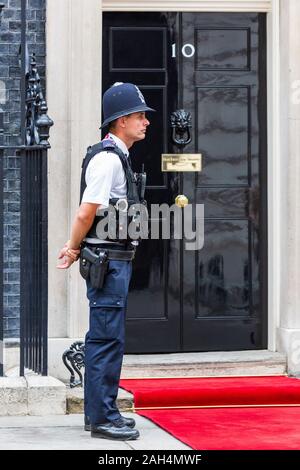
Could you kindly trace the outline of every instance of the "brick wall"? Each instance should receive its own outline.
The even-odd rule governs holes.
[[[4,278],[4,335],[8,338],[14,338],[19,336],[20,292],[20,166],[20,158],[13,154],[6,154],[4,161]],[[0,80],[5,84],[6,92],[6,100],[1,102],[0,106],[4,114],[4,145],[16,145],[21,143],[20,136],[20,75],[19,50],[21,39],[21,0],[0,0],[6,5],[3,10],[0,31]],[[45,28],[46,0],[27,0],[27,40],[29,53],[35,52],[39,72],[45,96]]]

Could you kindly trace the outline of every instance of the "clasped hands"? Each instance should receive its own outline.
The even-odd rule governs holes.
[[[55,266],[59,269],[66,269],[70,267],[75,261],[77,261],[80,255],[80,249],[78,249],[70,248],[69,245],[70,241],[68,241],[61,250],[59,254],[58,259],[62,259],[64,260],[63,264],[62,264]]]

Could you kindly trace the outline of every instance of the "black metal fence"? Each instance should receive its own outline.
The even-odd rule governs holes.
[[[21,196],[20,245],[20,368],[20,375],[24,375],[25,367],[43,375],[47,375],[47,319],[48,297],[48,250],[47,231],[48,227],[47,210],[47,147],[41,146],[8,147],[0,146],[0,177],[3,178],[3,163],[5,152],[17,152],[21,158]],[[1,191],[0,202],[0,265],[3,266],[3,191]],[[1,308],[0,319],[0,376],[3,375],[3,308]],[[3,300],[3,271],[1,268],[0,279],[0,295]]]
[[[47,375],[47,336],[48,282],[48,245],[47,241],[48,219],[47,164],[49,129],[53,124],[47,113],[48,109],[40,85],[40,80],[34,55],[29,59],[26,43],[26,0],[21,0],[21,101],[21,133],[23,145],[14,147],[4,146],[0,140],[0,181],[3,182],[3,161],[5,152],[16,152],[21,157],[21,185],[20,258],[20,373],[23,377],[26,368],[43,375]],[[0,191],[0,266],[3,267],[3,191]],[[3,359],[3,301],[0,305],[0,376],[4,374]],[[3,272],[0,268],[0,299],[3,300]],[[0,112],[0,139],[3,128],[3,116]]]
[[[20,303],[21,307],[20,328],[20,375],[24,375],[24,367],[47,376],[47,319],[48,297],[48,254],[47,231],[48,227],[47,210],[47,148],[35,147],[21,149],[21,242],[20,246],[21,276]]]

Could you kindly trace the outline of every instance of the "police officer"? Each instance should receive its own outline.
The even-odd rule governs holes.
[[[134,245],[128,241],[106,239],[95,230],[95,222],[99,220],[101,211],[113,200],[126,200],[132,173],[129,162],[129,150],[134,143],[144,139],[149,122],[144,112],[154,110],[148,107],[140,90],[136,85],[129,83],[116,83],[103,94],[103,109],[104,121],[102,127],[109,125],[109,132],[102,143],[90,148],[83,165],[81,188],[81,203],[72,227],[70,239],[60,251],[59,258],[64,261],[56,267],[63,269],[69,268],[80,257],[82,262],[83,245],[89,254],[83,261],[92,267],[93,257],[98,260],[102,254],[106,269],[105,277],[100,289],[91,280],[91,276],[87,275],[87,295],[90,307],[89,329],[85,341],[85,430],[91,430],[92,437],[122,440],[130,440],[139,438],[139,432],[135,428],[135,421],[131,418],[126,418],[121,415],[116,404],[124,350],[125,319],[128,290],[132,270],[131,261],[134,255]]]

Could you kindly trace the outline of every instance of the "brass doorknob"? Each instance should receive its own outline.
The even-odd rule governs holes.
[[[183,208],[189,203],[188,198],[184,195],[178,195],[175,199],[175,203],[178,207]]]

